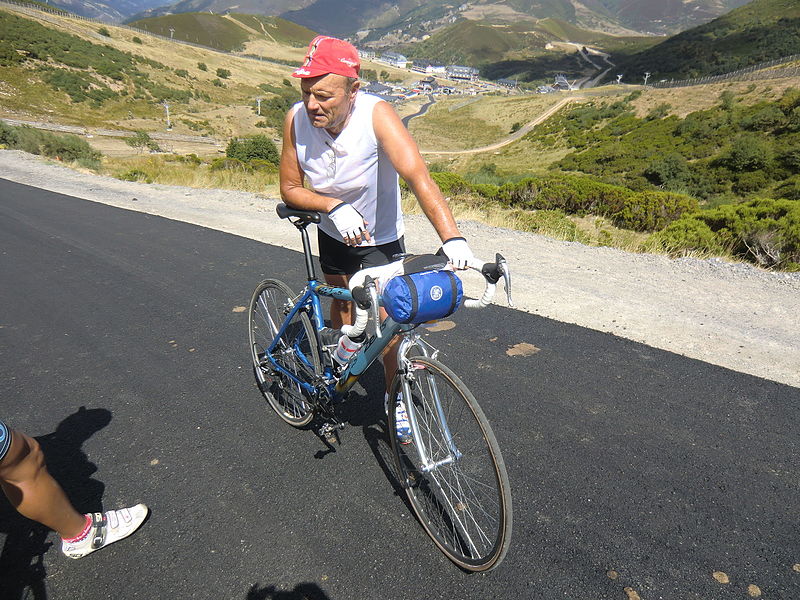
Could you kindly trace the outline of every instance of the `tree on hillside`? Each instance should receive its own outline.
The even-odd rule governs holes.
[[[280,159],[278,151],[275,145],[270,138],[264,135],[257,135],[252,137],[242,138],[232,138],[226,148],[226,156],[230,158],[234,158],[244,162],[256,159],[264,160],[276,165],[278,164]]]
[[[125,143],[130,146],[137,149],[138,151],[142,151],[146,148],[152,151],[157,152],[161,150],[157,143],[150,137],[148,133],[142,130],[137,130],[133,136],[125,139]]]

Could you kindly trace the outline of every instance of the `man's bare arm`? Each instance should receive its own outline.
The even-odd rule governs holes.
[[[442,241],[461,236],[449,207],[438,187],[431,177],[415,142],[392,107],[387,102],[380,102],[375,107],[373,114],[373,125],[378,142],[399,174],[408,184],[426,215],[434,227]]]
[[[284,125],[279,177],[280,181],[280,194],[286,204],[296,209],[317,211],[327,213],[341,202],[336,199],[318,194],[304,187],[305,175],[298,162],[296,149],[293,122],[294,116],[290,110],[285,119]]]

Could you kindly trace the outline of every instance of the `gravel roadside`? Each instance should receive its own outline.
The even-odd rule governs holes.
[[[638,254],[550,239],[539,235],[489,227],[473,222],[458,223],[478,257],[492,258],[497,251],[505,255],[512,267],[514,300],[518,309],[616,335],[682,355],[800,388],[800,274],[770,273],[748,265],[713,259],[671,259],[660,255]],[[275,216],[276,199],[266,199],[250,193],[134,183],[79,172],[19,151],[1,150],[0,155],[0,178],[122,208],[179,220],[294,249],[300,249],[298,234]],[[423,216],[408,216],[406,238],[409,252],[430,252],[438,246],[436,234]],[[466,281],[467,291],[474,293],[482,286],[478,275]],[[522,331],[518,342],[537,343]]]

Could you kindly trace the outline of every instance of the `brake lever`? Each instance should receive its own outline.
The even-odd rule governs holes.
[[[503,256],[498,253],[496,256],[496,263],[499,270],[503,277],[507,298],[508,306],[513,308],[514,306],[511,294],[511,276],[510,269],[506,260]]]
[[[371,276],[366,276],[364,284],[364,288],[369,292],[372,315],[374,320],[376,336],[378,338],[382,337],[380,326],[380,314],[376,282]]]

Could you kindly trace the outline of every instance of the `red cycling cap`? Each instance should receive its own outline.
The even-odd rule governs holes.
[[[293,72],[292,76],[299,78],[310,78],[333,73],[348,77],[359,78],[360,62],[357,49],[349,43],[343,40],[326,36],[317,36],[310,43],[303,65]]]

